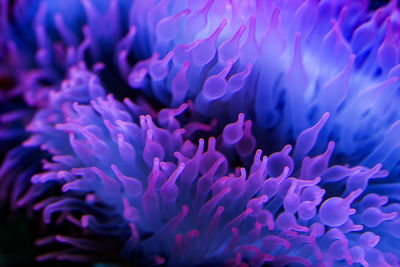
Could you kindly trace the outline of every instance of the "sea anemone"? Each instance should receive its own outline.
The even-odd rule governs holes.
[[[334,157],[336,162],[360,164],[371,167],[380,162],[389,170],[397,169],[399,159],[398,144],[391,137],[396,135],[400,116],[397,110],[400,66],[399,41],[400,14],[395,0],[375,11],[368,11],[368,1],[334,1],[330,0],[282,1],[269,1],[205,0],[201,1],[137,1],[133,10],[139,38],[135,41],[142,54],[149,54],[148,58],[136,64],[128,79],[131,86],[155,97],[165,105],[175,107],[190,99],[194,99],[197,109],[206,116],[231,119],[241,112],[253,120],[260,145],[264,142],[281,146],[296,139],[300,132],[316,123],[325,111],[332,115],[320,136],[318,146],[321,152],[330,140],[335,140],[337,147]]]
[[[98,72],[102,70],[108,72],[101,77],[111,83],[121,83],[121,77],[126,76],[129,69],[129,60],[133,60],[132,49],[132,43],[135,37],[136,30],[135,26],[128,23],[128,13],[123,11],[129,10],[130,1],[117,0],[93,1],[63,0],[59,1],[39,0],[28,1],[20,0],[12,2],[5,0],[0,2],[2,13],[1,26],[2,37],[0,42],[4,45],[4,52],[12,58],[12,65],[18,65],[17,71],[20,77],[13,91],[23,96],[28,104],[32,106],[43,106],[47,104],[48,91],[56,89],[55,85],[64,79],[71,67],[83,61],[88,66]],[[120,93],[119,88],[114,88],[116,96]],[[133,95],[125,91],[122,96]]]
[[[49,86],[42,86],[42,82],[54,84],[60,81],[71,66],[83,60],[89,66],[106,67],[101,78],[112,84],[118,82],[120,86],[109,86],[120,100],[128,95],[126,82],[149,98],[161,102],[163,106],[176,107],[192,98],[198,111],[206,116],[219,118],[227,123],[239,113],[243,113],[255,123],[256,134],[260,146],[271,151],[287,143],[292,143],[301,131],[315,124],[324,112],[330,112],[332,118],[321,134],[318,146],[321,152],[330,139],[338,144],[333,160],[339,163],[362,164],[370,168],[381,161],[385,168],[396,173],[398,164],[397,142],[390,142],[395,134],[399,117],[397,109],[400,68],[398,66],[400,55],[398,50],[400,14],[395,0],[374,11],[368,9],[368,1],[258,1],[216,0],[186,1],[61,1],[57,3],[45,0],[28,2],[18,1],[13,6],[10,18],[4,21],[9,45],[13,44],[28,71],[25,75],[23,96],[30,105],[42,105],[48,95]],[[136,64],[135,59],[143,59]],[[96,65],[99,61],[106,64]]]
[[[34,186],[56,183],[61,187],[61,192],[37,203],[33,209],[42,210],[44,223],[50,223],[55,214],[59,214],[58,223],[66,220],[87,231],[77,236],[59,235],[38,241],[42,245],[54,240],[74,247],[64,251],[53,252],[40,256],[39,260],[52,259],[86,261],[122,246],[121,253],[124,259],[142,264],[191,265],[219,264],[236,265],[244,263],[259,267],[266,262],[279,266],[298,263],[308,266],[320,263],[326,265],[359,263],[365,266],[372,265],[380,266],[398,264],[398,250],[392,243],[397,242],[398,204],[388,204],[391,184],[380,184],[388,193],[382,196],[368,191],[369,180],[385,178],[389,172],[381,170],[380,164],[370,169],[364,167],[330,166],[329,161],[335,146],[335,142],[330,142],[324,153],[310,157],[319,133],[328,120],[329,114],[325,113],[317,124],[299,134],[295,147],[288,145],[268,157],[260,150],[255,151],[253,160],[248,161],[256,146],[251,127],[251,121],[244,121],[244,114],[239,114],[237,120],[225,126],[219,136],[192,141],[196,130],[213,130],[208,126],[197,122],[181,123],[192,116],[184,113],[191,105],[183,104],[175,109],[164,109],[157,113],[143,104],[138,104],[126,99],[122,103],[106,94],[95,74],[89,72],[80,66],[71,70],[69,78],[62,83],[61,89],[50,94],[54,105],[39,112],[28,128],[33,134],[24,146],[40,146],[53,156],[43,164],[44,172],[34,175],[31,180]],[[98,240],[99,236],[116,238],[121,242],[120,246],[109,246]],[[19,203],[35,200],[29,190]],[[80,95],[83,102],[76,102],[72,95]],[[238,160],[248,167],[235,167]]]
[[[103,261],[124,261],[140,265],[186,266],[191,265],[261,266],[270,264],[274,266],[338,266],[358,264],[364,266],[399,266],[400,189],[397,180],[400,155],[398,97],[400,70],[400,13],[396,0],[374,11],[368,10],[368,1],[314,0],[180,0],[108,0],[14,1],[0,0],[0,202],[10,202],[12,210],[24,206],[29,212],[40,211],[44,223],[53,234],[36,242],[48,252],[38,256],[36,260]]]

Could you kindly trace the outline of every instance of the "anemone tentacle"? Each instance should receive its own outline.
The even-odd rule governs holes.
[[[145,0],[59,0],[0,0],[0,204],[11,202],[11,211],[24,206],[30,214],[37,210],[46,225],[72,227],[73,231],[55,231],[54,235],[38,240],[36,245],[46,247],[48,252],[37,257],[37,261],[56,260],[97,262],[122,260],[141,265],[188,266],[218,265],[229,266],[399,266],[400,189],[398,181],[400,154],[399,142],[400,118],[398,107],[400,82],[400,11],[397,0],[393,0],[376,10],[370,10],[368,1],[312,0]],[[53,252],[55,243],[67,249]]]
[[[353,1],[349,2],[325,0],[321,1],[205,1],[188,1],[184,4],[177,1],[154,1],[150,4],[137,2],[137,8],[133,10],[139,36],[145,37],[137,40],[142,51],[146,51],[150,56],[132,69],[128,80],[131,86],[151,94],[165,105],[175,107],[188,99],[195,99],[197,109],[206,116],[231,119],[241,112],[253,120],[257,135],[281,146],[296,139],[300,132],[314,125],[325,112],[330,112],[332,117],[320,135],[320,152],[332,138],[338,146],[333,158],[371,167],[380,162],[388,169],[398,169],[397,144],[391,137],[400,117],[397,110],[400,66],[399,37],[399,9],[395,0],[375,11],[368,11],[368,1]],[[175,89],[174,84],[186,84],[179,90]]]
[[[327,121],[329,114],[325,114],[316,126],[301,132],[294,148],[290,145],[266,157],[261,150],[256,150],[252,163],[245,167],[235,167],[234,162],[252,155],[254,150],[243,152],[239,144],[251,135],[243,114],[239,114],[237,120],[225,126],[217,138],[193,140],[193,125],[181,124],[187,104],[174,109],[164,109],[157,113],[127,99],[122,103],[105,93],[94,73],[76,67],[58,91],[52,94],[54,106],[38,113],[29,128],[34,134],[26,146],[40,146],[54,156],[44,164],[45,172],[34,175],[31,180],[33,184],[59,183],[63,194],[46,199],[36,205],[36,209],[43,210],[43,221],[51,224],[56,214],[97,236],[119,237],[123,245],[122,254],[127,260],[140,259],[172,266],[198,264],[232,264],[247,263],[253,266],[260,266],[266,262],[279,266],[298,263],[308,266],[319,264],[360,263],[365,266],[376,264],[397,264],[398,249],[387,245],[388,241],[379,243],[380,236],[395,243],[398,237],[389,237],[388,229],[393,229],[399,219],[398,204],[388,203],[388,196],[367,192],[369,180],[386,178],[388,172],[379,164],[372,168],[335,165],[329,163],[336,143],[330,142],[324,154],[309,156],[316,142],[316,136]],[[80,237],[56,236],[55,240],[73,246],[73,250],[45,255],[39,259],[54,258],[76,260],[86,260],[81,254],[106,251],[107,246]],[[68,97],[74,89],[91,94],[89,102],[82,93],[83,102],[79,103]],[[39,127],[35,121],[43,122]]]

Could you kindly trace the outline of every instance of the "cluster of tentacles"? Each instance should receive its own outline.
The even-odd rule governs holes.
[[[315,0],[103,0],[53,0],[16,1],[0,0],[0,200],[2,205],[10,205],[10,212],[22,208],[40,215],[51,235],[37,240],[36,244],[49,252],[37,256],[37,260],[64,260],[96,263],[122,261],[139,265],[190,266],[400,266],[400,185],[398,181],[400,153],[400,10],[395,0],[375,10],[369,9],[369,1]]]

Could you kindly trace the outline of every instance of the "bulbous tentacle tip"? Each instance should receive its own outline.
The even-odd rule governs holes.
[[[396,266],[398,250],[392,246],[398,238],[398,185],[391,180],[369,181],[383,178],[398,165],[398,119],[396,91],[398,83],[398,25],[396,0],[377,11],[367,12],[366,1],[339,3],[312,0],[292,2],[282,1],[273,6],[271,1],[250,3],[229,0],[225,6],[213,0],[196,1],[190,0],[178,6],[177,1],[135,1],[128,13],[129,2],[113,0],[105,3],[84,0],[76,2],[79,9],[64,9],[52,2],[40,1],[38,10],[30,9],[30,3],[19,2],[9,6],[10,12],[1,11],[0,30],[7,29],[1,42],[0,65],[16,71],[18,88],[5,97],[23,95],[24,101],[37,111],[31,124],[21,123],[31,137],[24,142],[25,149],[41,149],[50,155],[49,160],[31,165],[36,154],[27,157],[12,155],[0,166],[0,197],[17,201],[17,206],[34,204],[33,210],[43,210],[43,223],[70,223],[106,241],[111,236],[123,241],[122,254],[128,259],[140,254],[153,264],[180,265],[220,263],[242,266],[261,266],[266,260],[278,265],[302,264],[306,265],[356,263],[366,266]],[[39,256],[38,260],[93,260],[92,252],[114,251],[113,242],[103,242],[62,235],[38,241],[39,246],[59,242],[74,249]],[[26,115],[0,115],[0,137],[8,140],[14,133],[13,123]],[[118,99],[126,93],[116,88],[126,83],[151,100],[150,104],[126,98],[122,103]],[[278,146],[286,140],[297,140],[292,152],[292,144],[269,156],[262,156],[272,142]],[[69,72],[63,84],[58,81],[67,68]],[[106,22],[110,27],[103,31],[94,30]],[[159,107],[153,100],[164,104],[164,110],[156,112]],[[101,80],[112,86],[106,90],[101,85]],[[183,104],[188,99],[196,99],[195,103]],[[25,40],[34,38],[35,47]],[[130,26],[123,25],[129,16]],[[249,157],[256,149],[254,160]],[[80,18],[81,9],[87,14]],[[9,21],[9,12],[15,19]],[[61,190],[54,190],[55,183]]]

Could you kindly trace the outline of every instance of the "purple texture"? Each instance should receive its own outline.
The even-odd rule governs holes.
[[[400,12],[396,0],[376,10],[370,10],[368,1],[316,0],[149,0],[143,1],[107,0],[101,1],[79,0],[0,0],[0,201],[10,205],[12,210],[25,207],[29,214],[39,214],[52,235],[35,242],[46,252],[37,256],[37,261],[58,260],[96,263],[122,261],[137,265],[189,266],[399,266],[400,188],[397,180],[400,155],[399,142]]]
[[[201,1],[136,1],[131,9],[139,38],[135,42],[140,52],[150,56],[136,65],[130,73],[128,80],[131,86],[155,97],[165,105],[176,107],[188,99],[194,99],[196,107],[205,116],[216,117],[227,122],[241,112],[254,121],[256,136],[263,136],[270,143],[283,145],[296,139],[300,132],[314,125],[325,112],[329,112],[332,117],[321,134],[318,146],[321,152],[331,139],[336,141],[337,147],[334,157],[337,162],[359,164],[371,167],[380,162],[389,170],[398,171],[398,143],[391,138],[400,118],[398,112],[399,64],[399,39],[400,15],[396,0],[374,11],[368,10],[368,1],[335,1],[331,0],[281,1],[222,1],[205,0]],[[176,84],[184,84],[179,91]]]
[[[117,237],[123,242],[122,254],[127,259],[154,264],[164,262],[169,266],[199,264],[232,264],[247,263],[253,266],[261,266],[265,261],[277,266],[298,263],[308,266],[320,264],[355,263],[374,265],[397,264],[398,249],[388,244],[398,239],[396,235],[387,236],[398,224],[398,204],[388,204],[388,197],[368,192],[368,181],[385,178],[389,172],[381,170],[380,163],[371,169],[363,167],[332,166],[328,163],[336,144],[331,141],[322,155],[308,156],[315,144],[318,135],[330,116],[327,112],[315,126],[301,133],[294,147],[287,145],[280,151],[264,157],[262,150],[243,149],[243,143],[253,144],[250,121],[245,121],[244,114],[239,114],[237,120],[225,126],[217,138],[190,140],[197,130],[213,130],[197,122],[181,123],[194,115],[191,105],[184,104],[176,109],[164,109],[157,113],[148,106],[125,99],[122,103],[105,94],[96,76],[81,66],[71,69],[68,80],[63,81],[60,90],[50,93],[53,105],[38,112],[28,128],[33,134],[24,146],[39,146],[53,155],[51,160],[43,164],[44,172],[34,175],[31,180],[34,186],[54,182],[60,185],[63,193],[43,200],[34,206],[37,211],[43,209],[43,220],[47,223],[66,220],[92,234]],[[37,259],[84,260],[92,254],[106,253],[107,245],[88,239],[57,235],[54,240],[71,245],[74,249],[42,255]],[[236,156],[249,163],[247,168],[235,167]],[[25,202],[36,197],[29,192],[20,201]],[[80,102],[70,98],[71,92],[82,97]],[[385,236],[386,242],[378,242],[381,235]]]

